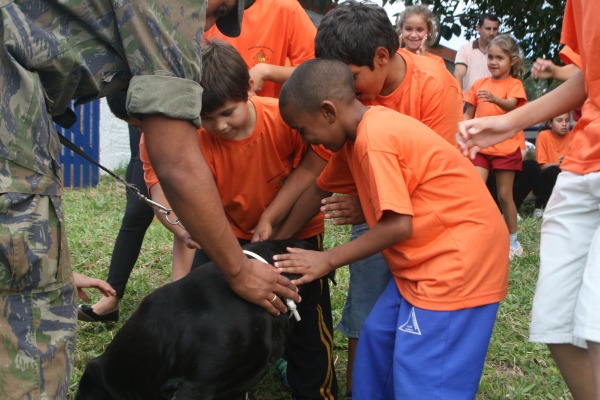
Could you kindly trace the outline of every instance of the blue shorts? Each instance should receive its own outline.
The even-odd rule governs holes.
[[[439,400],[474,399],[477,392],[499,303],[452,311],[432,311],[413,306],[402,297],[393,278],[389,283],[366,320],[358,344],[353,373],[353,397],[358,400],[377,399],[418,399]]]
[[[348,293],[343,310],[342,317],[337,326],[338,331],[351,338],[358,338],[364,321],[387,285],[392,275],[381,253],[379,253],[349,265],[350,276]],[[356,239],[369,229],[366,224],[352,226],[352,231],[351,240]]]

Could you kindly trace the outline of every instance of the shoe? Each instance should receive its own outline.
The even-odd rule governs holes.
[[[281,378],[283,382],[283,383],[286,387],[290,387],[288,380],[287,373],[287,369],[288,365],[287,360],[283,358],[279,358],[275,364],[275,368],[278,374]]]
[[[533,218],[534,218],[538,219],[543,217],[543,209],[539,208],[535,208],[534,212],[533,213]]]
[[[517,257],[522,255],[523,253],[523,249],[521,245],[517,241],[517,246],[515,249],[511,248],[510,247],[509,254],[509,261],[512,261],[514,257]]]
[[[119,310],[114,311],[110,313],[103,315],[99,315],[94,312],[92,306],[86,305],[78,305],[78,320],[88,322],[100,322],[111,323],[118,322],[119,316]]]

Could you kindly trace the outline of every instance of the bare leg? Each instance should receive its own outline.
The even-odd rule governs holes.
[[[588,352],[591,365],[591,370],[593,375],[595,391],[596,396],[596,400],[600,400],[600,343],[588,341],[587,343],[588,347]]]
[[[587,350],[568,344],[549,344],[548,346],[565,382],[573,396],[574,400],[594,400],[594,382],[590,357]]]
[[[496,178],[498,198],[510,235],[517,232],[517,211],[513,197],[513,187],[515,171],[507,170],[495,170]]]

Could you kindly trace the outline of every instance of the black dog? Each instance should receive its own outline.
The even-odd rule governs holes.
[[[293,319],[286,315],[274,317],[259,307],[243,300],[232,291],[222,273],[214,263],[208,263],[196,269],[182,279],[159,288],[145,298],[135,312],[118,333],[102,355],[89,361],[80,382],[76,400],[137,400],[168,399],[177,400],[200,399],[241,399],[266,373],[283,353],[285,340],[291,331]],[[248,244],[243,248],[258,254],[271,264],[273,255],[285,253],[287,247],[311,248],[306,242],[294,239],[280,241],[266,241]],[[305,297],[318,292],[318,284],[314,282],[300,287],[300,294]],[[297,307],[302,316],[302,302]]]

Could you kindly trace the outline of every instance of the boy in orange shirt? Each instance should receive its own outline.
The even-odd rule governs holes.
[[[366,107],[356,99],[351,70],[340,61],[317,59],[302,63],[284,85],[280,97],[280,111],[287,124],[300,132],[304,140],[314,145],[320,144],[335,153],[317,181],[302,194],[281,230],[293,231],[319,211],[322,198],[333,192],[357,193],[370,230],[359,238],[325,252],[290,250],[291,254],[275,256],[275,266],[285,271],[305,275],[295,283],[307,282],[325,275],[336,268],[382,251],[393,276],[363,325],[355,362],[353,396],[359,399],[427,398],[475,398],[499,302],[506,295],[508,268],[508,239],[506,227],[484,184],[467,160],[462,159],[456,149],[420,122],[382,106]]]
[[[224,35],[215,27],[205,32],[204,38],[210,40],[219,39],[232,44],[245,60],[252,80],[252,88],[259,96],[278,97],[281,85],[289,76],[296,66],[309,59],[314,58],[314,40],[316,28],[298,0],[256,0],[250,7],[245,10],[240,35],[234,38]]]
[[[218,41],[205,43],[202,47],[203,73],[202,120],[203,128],[197,131],[198,143],[215,180],[229,223],[240,244],[248,243],[259,217],[275,196],[292,170],[296,167],[307,150],[299,134],[287,126],[280,117],[277,99],[254,96],[248,100],[249,84],[250,80],[247,67],[240,55],[230,44]],[[328,280],[324,277],[320,282],[321,291],[320,297],[302,299],[302,320],[296,323],[287,343],[285,357],[288,362],[288,380],[295,399],[321,399],[334,400],[337,393],[337,385],[333,363],[333,330]],[[307,222],[296,236],[321,249],[324,229],[323,215],[319,215]],[[140,155],[144,164],[145,178],[153,199],[162,203],[166,200],[147,157],[143,143],[140,143]],[[166,223],[166,227],[175,233],[174,248],[184,249],[186,240],[179,226]],[[204,251],[198,249],[194,267],[210,260]]]
[[[398,35],[385,10],[377,5],[348,1],[340,4],[326,15],[319,25],[315,39],[315,53],[316,57],[337,59],[349,65],[354,74],[354,82],[359,100],[367,105],[382,105],[419,120],[449,142],[454,143],[454,137],[458,122],[462,120],[462,93],[455,78],[442,66],[429,58],[399,50],[400,44]],[[380,253],[369,258],[350,265],[350,284],[342,318],[337,328],[349,338],[347,392],[352,392],[352,367],[354,354],[362,323],[389,279],[389,271]],[[326,218],[334,217],[338,220],[334,224],[353,223],[351,239],[359,237],[367,230],[364,219],[338,219],[350,214],[349,209],[361,208],[351,200],[352,196],[334,196],[325,200]],[[258,238],[264,228],[257,226]],[[306,169],[319,170],[314,164]],[[299,184],[296,188],[303,188],[305,184]],[[313,174],[305,174],[314,180]],[[274,214],[269,209],[267,215]],[[281,216],[288,212],[280,212]]]

